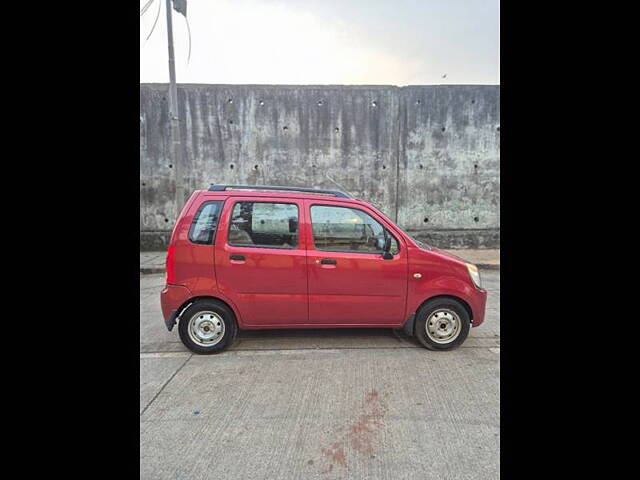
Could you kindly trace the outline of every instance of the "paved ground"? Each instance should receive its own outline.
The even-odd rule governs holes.
[[[148,479],[390,479],[499,479],[500,271],[483,271],[482,278],[489,293],[486,323],[472,330],[463,347],[450,352],[431,352],[419,346],[413,339],[396,335],[392,330],[312,330],[242,332],[228,352],[212,356],[191,355],[180,342],[176,331],[167,332],[160,313],[159,294],[165,277],[160,274],[140,276],[140,456],[141,478]]]
[[[166,251],[142,252],[141,250],[140,255],[140,273],[146,273],[144,274],[155,273],[161,273],[165,271]]]
[[[477,265],[481,268],[486,269],[500,269],[500,249],[489,249],[477,250],[465,249],[463,250],[445,250]],[[145,274],[156,273],[163,273],[165,268],[166,251],[158,252],[140,252],[140,272]]]

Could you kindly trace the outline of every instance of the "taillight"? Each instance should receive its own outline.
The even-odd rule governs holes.
[[[174,256],[175,252],[175,246],[169,245],[168,247],[166,261],[166,284],[174,284],[175,282]]]

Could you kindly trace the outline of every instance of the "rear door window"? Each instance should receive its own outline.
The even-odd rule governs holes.
[[[189,240],[194,243],[199,244],[213,244],[218,223],[222,201],[210,201],[202,204],[193,218],[189,233]]]
[[[298,247],[298,207],[294,204],[270,202],[253,202],[242,201],[235,204],[232,212],[228,235],[228,244],[234,246],[285,248],[292,249]]]

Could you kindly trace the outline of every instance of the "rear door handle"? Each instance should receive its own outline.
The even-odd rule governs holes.
[[[321,264],[326,265],[335,265],[337,264],[337,260],[335,259],[327,258],[323,258],[320,262]]]
[[[229,258],[233,261],[245,261],[246,259],[244,255],[238,254],[231,254]]]

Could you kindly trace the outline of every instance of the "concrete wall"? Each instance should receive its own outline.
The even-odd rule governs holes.
[[[500,101],[499,86],[312,86],[180,85],[178,89],[186,191],[207,187],[210,183],[290,185],[337,188],[330,177],[353,194],[377,205],[404,228],[441,247],[499,247],[499,207]],[[174,171],[169,154],[168,87],[164,84],[140,84],[140,215],[141,249],[163,248],[176,215]]]

